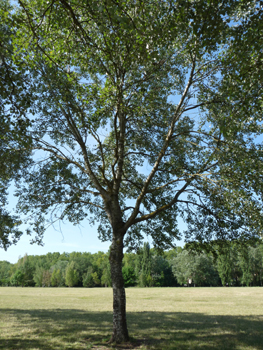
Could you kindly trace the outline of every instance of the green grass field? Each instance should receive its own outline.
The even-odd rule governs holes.
[[[112,311],[112,290],[108,288],[79,289],[69,288],[29,288],[1,287],[0,292],[0,349],[9,350],[36,350],[95,349],[99,350],[114,349],[148,349],[169,350],[173,349],[182,350],[199,349],[206,350],[210,349],[221,350],[263,349],[263,288],[127,288],[127,309],[128,325],[132,343],[121,346],[109,346],[107,342],[111,333]]]

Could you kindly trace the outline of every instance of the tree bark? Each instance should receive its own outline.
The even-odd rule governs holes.
[[[113,331],[112,336],[110,342],[120,343],[125,342],[129,340],[126,318],[126,300],[124,284],[122,273],[123,246],[123,234],[118,234],[114,233],[111,247],[110,256],[111,276],[112,280],[113,294]]]

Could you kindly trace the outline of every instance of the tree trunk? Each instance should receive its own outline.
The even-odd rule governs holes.
[[[113,333],[110,342],[120,343],[125,342],[129,340],[126,318],[126,301],[124,283],[122,273],[123,246],[123,234],[113,234],[113,237],[110,254],[110,259],[111,273],[113,292]]]

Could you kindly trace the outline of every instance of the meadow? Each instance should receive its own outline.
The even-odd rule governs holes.
[[[112,324],[112,290],[108,288],[42,288],[0,287],[0,349],[7,350],[73,350],[92,349],[96,350],[117,349],[194,350],[198,349],[207,350],[258,350],[263,349],[263,288],[258,287],[220,288],[127,288],[127,312],[128,324],[131,340],[129,344],[117,346],[106,344],[110,337]]]

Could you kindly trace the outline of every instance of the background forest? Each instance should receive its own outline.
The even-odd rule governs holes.
[[[262,286],[263,272],[263,245],[261,242],[254,246],[239,247],[234,243],[219,248],[215,257],[210,253],[201,252],[193,255],[189,250],[178,247],[160,254],[146,243],[135,253],[125,253],[122,270],[126,287],[135,286],[146,287],[159,286],[177,286],[181,285],[196,286]],[[111,280],[109,258],[109,253],[99,252],[94,254],[75,252],[61,254],[57,252],[39,256],[26,255],[18,259],[17,264],[12,264],[6,261],[0,261],[0,286],[8,286],[67,287],[111,287]]]

